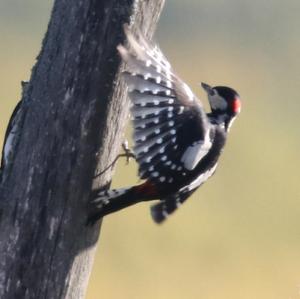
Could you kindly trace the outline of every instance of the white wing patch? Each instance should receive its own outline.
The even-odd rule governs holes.
[[[193,170],[199,162],[209,151],[212,145],[212,144],[209,137],[209,132],[208,130],[206,134],[204,140],[200,140],[196,142],[191,146],[188,147],[184,153],[181,158],[181,161],[186,169],[191,170]]]

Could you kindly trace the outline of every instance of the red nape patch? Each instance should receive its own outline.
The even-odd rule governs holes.
[[[232,111],[236,114],[240,112],[241,110],[241,102],[239,98],[235,98],[232,103]]]
[[[139,194],[149,196],[157,196],[157,190],[154,184],[148,181],[147,181],[142,184],[135,187],[135,191]]]

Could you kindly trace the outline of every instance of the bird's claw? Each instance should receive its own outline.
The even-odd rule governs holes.
[[[131,158],[136,159],[136,157],[133,151],[129,148],[127,139],[122,143],[122,147],[124,151],[124,153],[123,154],[119,154],[109,166],[108,166],[102,171],[96,174],[94,178],[95,178],[101,175],[105,172],[110,168],[112,168],[120,157],[126,157],[126,161],[127,165],[129,163]]]
[[[124,154],[121,154],[118,156],[122,157],[126,157],[126,161],[127,165],[129,163],[131,158],[136,159],[136,157],[133,151],[129,148],[128,143],[128,141],[126,140],[122,143],[122,147],[124,151]]]

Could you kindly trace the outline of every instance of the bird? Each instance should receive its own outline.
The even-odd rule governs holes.
[[[211,111],[206,113],[201,102],[186,83],[176,74],[171,65],[158,46],[145,38],[141,32],[133,33],[127,24],[124,28],[127,45],[120,44],[116,48],[126,65],[126,70],[122,72],[122,76],[128,87],[128,94],[131,101],[131,110],[133,129],[134,154],[138,165],[138,175],[144,182],[136,186],[111,190],[95,190],[90,201],[91,207],[88,222],[92,223],[107,215],[140,202],[158,200],[155,204],[151,206],[151,215],[155,223],[163,223],[182,204],[209,178],[214,174],[232,124],[241,110],[241,102],[239,94],[232,88],[224,86],[218,86],[212,87],[205,83],[201,84],[207,95]]]

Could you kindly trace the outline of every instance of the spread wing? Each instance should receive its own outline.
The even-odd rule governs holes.
[[[132,101],[131,113],[133,117],[134,135],[134,149],[139,167],[139,174],[142,179],[149,179],[158,183],[175,183],[194,169],[199,162],[207,153],[211,147],[210,128],[206,114],[200,102],[189,88],[174,72],[171,66],[158,47],[152,45],[145,40],[140,33],[136,39],[126,26],[125,31],[129,46],[118,45],[118,50],[122,58],[127,64],[127,70],[123,74],[129,89],[129,94]]]

